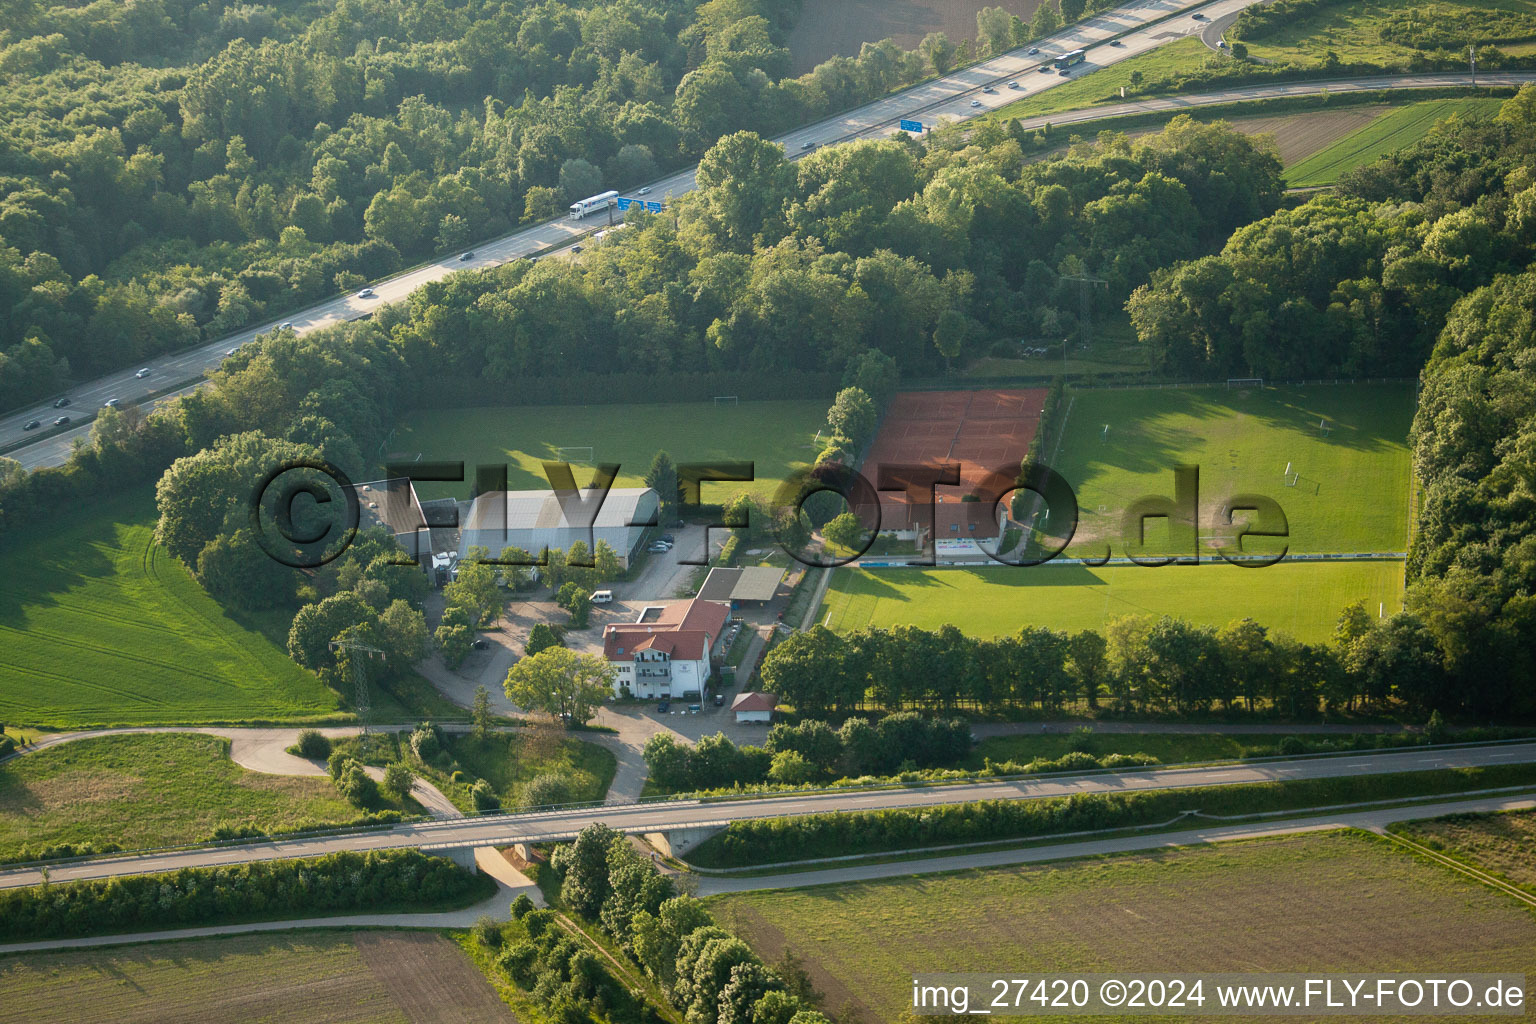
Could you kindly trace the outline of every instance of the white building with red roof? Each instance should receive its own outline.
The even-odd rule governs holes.
[[[713,662],[730,612],[726,604],[695,599],[667,605],[645,607],[635,623],[612,623],[604,628],[604,657],[615,670],[615,692],[643,699],[669,699],[703,695],[713,672]]]

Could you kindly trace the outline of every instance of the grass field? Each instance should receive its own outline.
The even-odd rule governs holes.
[[[1392,829],[1407,838],[1440,850],[1499,876],[1536,895],[1536,859],[1531,852],[1536,849],[1536,811],[1518,811],[1498,814],[1457,816],[1405,823]]]
[[[1249,735],[1210,733],[1125,733],[1094,732],[1084,737],[1061,733],[1029,734],[988,737],[975,746],[961,767],[980,770],[987,760],[1026,763],[1036,758],[1056,759],[1073,750],[1080,750],[1098,757],[1114,754],[1146,753],[1167,764],[1197,761],[1231,760],[1274,755],[1281,736],[1264,734]]]
[[[363,812],[341,799],[328,778],[281,776],[247,771],[229,759],[226,740],[208,735],[171,733],[115,735],[74,741],[18,758],[0,768],[0,856],[14,856],[23,845],[33,849],[65,843],[114,843],[131,850],[206,840],[219,825],[254,827],[264,831],[352,821]],[[420,813],[413,800],[407,809],[398,804],[385,805]]]
[[[321,716],[338,710],[338,697],[247,622],[227,613],[205,593],[181,565],[153,543],[154,511],[148,495],[131,499],[104,499],[99,506],[53,533],[46,545],[0,550],[0,721],[61,727],[92,725],[289,719]]]
[[[1395,109],[1287,168],[1286,181],[1293,187],[1306,187],[1332,184],[1345,172],[1400,150],[1424,137],[1439,121],[1454,116],[1492,116],[1504,101],[1492,98],[1426,100]]]
[[[1074,972],[1273,971],[1369,972],[1480,971],[1536,972],[1536,915],[1507,897],[1360,833],[1333,833],[1166,851],[1132,856],[717,897],[709,907],[770,961],[789,949],[804,961],[830,1010],[847,1006],[869,1024],[892,1021],[909,1005],[914,972],[1005,972],[1011,976]]]
[[[703,500],[717,502],[747,487],[766,493],[794,469],[807,465],[820,451],[812,447],[813,438],[824,426],[830,398],[791,401],[742,402],[735,406],[707,403],[475,408],[458,410],[418,410],[407,415],[397,427],[390,449],[428,460],[464,460],[470,481],[463,484],[425,484],[417,488],[422,497],[468,496],[476,464],[507,464],[510,489],[548,489],[541,461],[558,459],[556,448],[591,446],[593,461],[621,464],[617,487],[640,486],[656,451],[666,449],[676,463],[721,460],[755,462],[757,484],[704,483]],[[577,464],[577,485],[586,487],[590,475]]]
[[[206,1024],[273,1024],[295,1020],[316,1024],[404,1024],[421,1021],[513,1022],[514,1017],[476,967],[450,939],[432,932],[358,931],[314,931],[203,939],[92,950],[24,954],[0,959],[0,1022],[68,1021],[155,1024],[173,1021]]]
[[[950,622],[972,636],[1009,635],[1025,624],[1074,631],[1102,628],[1111,620],[1127,615],[1169,616],[1218,627],[1245,617],[1306,642],[1327,640],[1343,607],[1363,598],[1373,615],[1381,603],[1389,615],[1400,607],[1403,569],[1401,562],[1285,563],[1259,569],[1220,565],[1161,567],[1116,566],[1097,569],[1064,565],[1017,568],[919,570],[911,569],[837,569],[820,614],[834,631],[908,624],[933,629]]]
[[[1295,17],[1273,34],[1243,39],[1252,57],[1306,64],[1321,63],[1330,50],[1344,62],[1372,62],[1387,65],[1403,64],[1420,51],[1382,36],[1386,18],[1412,10],[1415,20],[1425,25],[1463,26],[1463,33],[1482,46],[1496,45],[1503,49],[1506,41],[1528,41],[1536,31],[1536,3],[1531,0],[1360,0],[1350,3],[1325,6],[1309,16]]]
[[[1132,73],[1139,71],[1149,83],[1175,73],[1197,69],[1214,55],[1197,37],[1189,37],[1097,69],[1035,95],[1005,105],[982,117],[1004,123],[1015,118],[1024,119],[1122,102],[1119,93],[1122,86],[1130,88]],[[1091,124],[1080,128],[1068,126],[1067,130],[1091,136],[1095,131]],[[981,123],[981,117],[967,123],[973,125]]]
[[[538,775],[552,773],[563,777],[570,788],[572,802],[599,801],[605,796],[616,770],[616,756],[606,747],[566,736],[562,730],[536,725],[513,733],[493,734],[481,741],[468,734],[450,734],[447,743],[448,749],[465,770],[490,782],[502,800],[503,807],[517,807],[523,788]],[[462,798],[466,809],[473,809],[466,787],[461,794],[449,791],[459,789],[450,785],[444,788],[457,803]]]
[[[1173,468],[1180,464],[1198,465],[1202,524],[1212,520],[1222,498],[1239,493],[1259,493],[1277,501],[1287,516],[1292,552],[1404,552],[1407,544],[1410,461],[1406,440],[1414,405],[1413,385],[1407,383],[1234,390],[1223,388],[1135,390],[1080,390],[1072,393],[1061,448],[1051,463],[1075,488],[1082,515],[1070,552],[1101,557],[1107,540],[1117,556],[1125,554],[1120,538],[1121,516],[1134,500],[1146,495],[1173,495]],[[1271,551],[1273,541],[1246,540],[1245,549]],[[1300,476],[1295,487],[1285,487],[1284,474],[1288,463]],[[1156,539],[1159,520],[1148,523],[1148,544]],[[1328,435],[1319,431],[1319,421],[1327,421]]]

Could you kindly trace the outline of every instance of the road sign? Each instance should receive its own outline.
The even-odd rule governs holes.
[[[624,197],[619,197],[617,200],[617,208],[621,211],[628,210],[631,205],[637,201]]]
[[[647,212],[656,213],[662,212],[663,208],[663,203],[658,201],[644,201],[644,207]]]
[[[925,130],[923,124],[919,121],[904,119],[899,119],[899,130],[920,133]]]

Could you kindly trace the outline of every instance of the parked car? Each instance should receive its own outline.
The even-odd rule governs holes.
[[[670,703],[666,701],[663,701],[658,704],[657,709],[657,713],[668,713],[670,710]]]
[[[61,397],[53,403],[53,408],[62,408],[70,405],[72,401],[69,397]]]
[[[675,521],[671,524],[671,529],[681,529],[686,527],[686,522],[680,519]]]
[[[484,638],[477,638],[472,643],[472,648],[476,650],[484,650],[490,647],[489,641]]]
[[[700,704],[690,704],[688,707],[688,713],[693,714],[699,713],[703,710]]]
[[[53,421],[53,425],[58,426],[63,426],[69,424],[72,419],[68,416],[60,416]]]
[[[716,694],[713,698],[713,704],[717,707],[723,706],[724,702],[724,698],[723,694]]]
[[[358,292],[356,297],[360,299],[370,299],[376,296],[373,288],[364,288]]]
[[[475,254],[473,251],[467,251],[460,254],[458,258],[458,262],[466,262],[474,258]]]
[[[40,427],[40,421],[36,420],[32,420],[23,425],[23,431],[31,431]]]
[[[614,596],[611,590],[604,589],[595,591],[591,597],[591,604],[605,604],[613,602]]]
[[[675,543],[675,537],[671,534],[663,534],[660,540],[670,545]]]

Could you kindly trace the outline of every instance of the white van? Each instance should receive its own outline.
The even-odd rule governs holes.
[[[611,603],[614,599],[612,590],[597,590],[592,594],[591,601],[594,604],[604,604]]]

